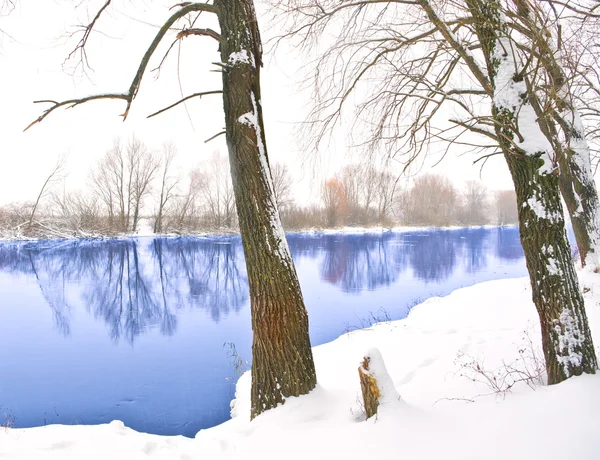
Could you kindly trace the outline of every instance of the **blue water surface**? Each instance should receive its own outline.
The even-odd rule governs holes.
[[[247,279],[240,237],[181,237],[0,243],[0,424],[6,420],[20,428],[50,424],[99,424],[118,419],[136,430],[157,434],[193,436],[197,431],[226,421],[237,378],[236,360],[251,360],[251,328]],[[312,345],[331,341],[347,330],[368,326],[376,320],[405,318],[411,306],[432,296],[445,295],[458,288],[493,279],[526,276],[526,269],[517,228],[476,229],[348,234],[291,234],[287,236],[308,308]]]

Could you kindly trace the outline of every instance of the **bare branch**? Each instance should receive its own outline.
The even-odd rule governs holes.
[[[177,34],[177,39],[181,39],[191,35],[203,36],[207,36],[212,38],[221,43],[222,38],[220,34],[213,30],[209,28],[202,28],[204,29],[196,28],[192,28],[190,29],[185,29],[181,31]]]
[[[72,107],[92,100],[105,99],[123,99],[128,103],[122,116],[124,121],[127,118],[131,105],[137,94],[144,74],[151,58],[166,34],[175,22],[190,13],[196,11],[213,13],[217,14],[217,9],[213,4],[197,3],[187,4],[174,14],[165,22],[156,35],[143,57],[127,93],[104,94],[85,97],[61,102],[51,101],[43,101],[52,103],[55,105],[47,110],[36,120],[29,125],[25,130],[29,129],[33,125],[42,121],[48,115],[56,109],[65,106]]]
[[[156,112],[152,114],[147,116],[147,118],[150,118],[160,114],[186,101],[192,98],[197,97],[202,98],[202,96],[216,94],[222,94],[222,90],[215,90],[213,91],[201,92],[190,95],[185,97],[173,104]]]
[[[28,125],[24,130],[25,132],[34,125],[42,121],[51,113],[55,110],[61,107],[72,108],[76,106],[93,100],[108,99],[119,99],[129,101],[129,94],[121,94],[115,93],[113,94],[105,94],[95,95],[77,99],[72,99],[59,102],[51,100],[42,100],[34,101],[34,103],[50,103],[54,105],[46,110],[35,120]]]
[[[207,143],[213,140],[222,135],[226,134],[226,131],[222,131],[204,141],[204,143]]]
[[[96,24],[100,17],[107,8],[111,4],[112,0],[106,0],[105,4],[100,8],[90,23],[86,26],[81,26],[83,30],[83,36],[75,47],[63,61],[63,65],[72,58],[75,54],[79,53],[81,62],[86,66],[90,68],[88,61],[86,52],[85,47],[90,36]]]

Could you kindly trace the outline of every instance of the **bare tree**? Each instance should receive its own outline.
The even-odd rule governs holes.
[[[498,0],[467,0],[468,9],[474,20],[474,28],[481,44],[487,70],[494,93],[492,115],[500,145],[512,176],[517,197],[521,239],[528,268],[534,301],[540,318],[543,347],[549,384],[559,383],[573,375],[596,372],[597,361],[582,296],[571,258],[569,243],[565,238],[564,216],[559,192],[558,175],[554,174],[556,163],[539,142],[545,137],[537,124],[532,99],[528,98],[527,82],[524,76],[529,56],[522,56],[512,40],[510,31]],[[527,136],[529,142],[514,142]]]
[[[190,230],[196,230],[199,226],[197,221],[199,212],[198,211],[200,198],[202,191],[205,187],[205,183],[207,180],[206,174],[202,172],[198,167],[190,171],[188,175],[188,185],[185,192],[175,197],[172,213],[173,213],[173,225],[175,229],[179,231]]]
[[[346,224],[349,214],[349,207],[343,184],[337,178],[331,178],[326,180],[322,188],[322,198],[326,220],[326,225],[329,227],[333,227]]]
[[[465,225],[482,225],[488,223],[489,219],[489,206],[487,189],[483,183],[476,181],[467,181],[462,197],[463,200],[460,220]]]
[[[206,208],[206,216],[211,228],[225,228],[229,229],[233,228],[235,216],[235,199],[232,181],[229,172],[229,162],[227,157],[223,157],[215,150],[206,169],[205,177],[206,179],[203,183],[202,191],[204,204]]]
[[[534,2],[527,0],[514,0],[514,9],[507,8],[506,15],[512,19],[510,25],[526,38],[527,52],[538,58],[538,66],[545,70],[543,84],[548,89],[544,91],[531,91],[543,85],[537,82],[531,82],[529,94],[539,120],[540,127],[555,151],[560,173],[559,187],[568,210],[583,266],[587,264],[596,269],[600,269],[600,207],[590,160],[590,150],[578,104],[589,110],[590,104],[578,97],[577,85],[582,82],[584,87],[597,95],[598,89],[594,87],[583,65],[587,56],[597,54],[585,44],[578,43],[577,36],[584,30],[581,22],[585,23],[596,7],[592,4],[582,6],[577,14],[569,14],[568,20],[564,21],[559,10],[563,9],[562,2]],[[569,35],[565,34],[565,22],[570,26]],[[575,54],[575,62],[569,61],[568,54]]]
[[[496,193],[495,202],[497,224],[499,225],[518,224],[518,214],[516,194],[515,194],[514,190],[503,190]]]
[[[377,172],[376,184],[377,188],[376,192],[377,208],[377,220],[380,225],[384,225],[389,223],[391,216],[395,198],[397,185],[399,177],[385,171]]]
[[[343,188],[347,204],[349,214],[348,219],[350,224],[355,224],[359,223],[361,211],[361,190],[364,178],[362,176],[362,168],[356,164],[350,164],[343,167],[341,171],[336,175],[339,182]],[[326,200],[325,205],[328,209],[328,203]]]
[[[445,141],[448,147],[462,145],[484,150],[485,156],[502,154],[508,164],[516,190],[521,234],[535,303],[539,312],[549,383],[556,383],[573,375],[595,372],[597,364],[583,303],[564,230],[564,222],[558,188],[558,161],[562,151],[554,149],[543,124],[548,118],[540,117],[537,105],[548,95],[543,92],[558,86],[544,85],[550,70],[538,59],[542,51],[518,25],[511,17],[516,14],[498,0],[467,0],[448,3],[429,0],[366,1],[346,2],[339,0],[281,0],[274,3],[276,8],[287,13],[290,34],[307,44],[316,43],[328,27],[340,29],[327,31],[335,40],[317,60],[315,109],[312,118],[317,145],[342,118],[343,110],[355,94],[365,97],[357,105],[357,120],[352,133],[358,137],[360,126],[366,127],[364,144],[373,148],[381,146],[409,166],[423,153],[431,139]],[[442,107],[452,109],[456,116],[435,127]],[[491,111],[484,110],[484,102],[491,103]],[[373,116],[371,124],[363,121]],[[566,342],[565,337],[577,337]]]
[[[291,206],[292,206],[294,201],[292,191],[293,179],[286,164],[276,163],[271,167],[275,197],[279,211],[282,212]]]
[[[455,217],[458,205],[458,192],[449,179],[443,176],[431,174],[427,174],[417,177],[414,181],[413,185],[408,192],[404,200],[404,215],[405,223],[412,225],[423,225],[446,226],[455,222]]]
[[[127,103],[122,117],[127,118],[131,105],[136,97],[150,61],[159,45],[167,34],[174,35],[175,42],[193,36],[210,37],[219,43],[223,90],[195,93],[156,113],[161,113],[192,97],[222,93],[225,113],[225,134],[229,151],[231,173],[250,286],[250,296],[254,337],[252,351],[253,356],[251,400],[251,416],[255,417],[264,411],[283,403],[287,397],[306,394],[316,386],[316,377],[308,330],[308,318],[294,265],[278,214],[266,148],[260,92],[260,68],[262,64],[262,49],[253,0],[214,0],[210,3],[183,3],[175,6],[171,15],[160,28],[142,59],[128,90],[123,93],[106,93],[57,102],[50,100],[50,106],[30,126],[40,122],[60,107],[73,107],[91,101],[106,99],[122,100]],[[179,21],[192,15],[200,16],[215,15],[219,23],[220,33],[208,28],[192,27],[174,31],[173,26]],[[85,33],[73,53],[84,52],[86,43],[103,12],[110,6],[111,0],[107,0],[91,23],[84,27]]]
[[[52,186],[56,184],[56,182],[64,178],[64,170],[66,165],[67,157],[66,155],[61,155],[46,178],[40,189],[35,202],[32,207],[27,226],[28,231],[31,231],[34,220],[34,218],[40,204],[41,200],[50,194]]]
[[[177,153],[176,147],[173,143],[169,142],[163,145],[160,165],[161,170],[160,175],[160,193],[159,195],[154,226],[154,233],[161,233],[163,230],[163,216],[166,207],[174,197],[177,186],[179,182],[179,177],[173,175],[173,163],[176,157]]]
[[[151,184],[159,168],[159,162],[151,152],[138,140],[134,136],[129,142],[126,149],[127,160],[127,164],[129,172],[129,179],[128,194],[130,198],[130,206],[132,214],[131,231],[136,232],[140,217],[140,212],[143,207],[145,198],[151,193]]]
[[[154,156],[141,141],[132,136],[124,149],[119,139],[115,140],[113,146],[104,156],[90,173],[93,192],[102,202],[108,215],[108,225],[110,229],[122,232],[136,231],[145,198],[150,194],[151,184],[159,168],[159,163]]]

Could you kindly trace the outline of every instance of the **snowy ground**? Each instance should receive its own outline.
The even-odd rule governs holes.
[[[0,429],[0,459],[121,459],[302,459],[600,459],[600,375],[576,377],[553,387],[538,386],[532,389],[522,382],[515,384],[506,395],[495,394],[473,370],[477,363],[491,372],[524,357],[531,367],[529,355],[541,346],[536,316],[526,278],[487,282],[456,291],[447,297],[431,299],[413,309],[407,319],[378,325],[366,330],[355,331],[314,349],[319,385],[310,395],[289,399],[286,404],[249,422],[249,373],[239,380],[233,412],[234,418],[220,426],[199,432],[195,439],[149,435],[129,430],[120,422],[97,426],[51,426],[28,429]],[[365,352],[372,347],[379,348],[401,401],[393,400],[382,406],[377,417],[364,422],[359,402],[358,365]],[[580,273],[581,284],[585,287],[586,306],[596,345],[600,345],[600,275]],[[498,381],[502,374],[489,374]],[[522,359],[514,365],[522,369]]]

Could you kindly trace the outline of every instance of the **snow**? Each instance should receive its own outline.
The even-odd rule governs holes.
[[[284,263],[289,267],[293,266],[291,254],[280,219],[278,211],[276,207],[275,191],[267,159],[266,147],[265,147],[258,117],[259,117],[258,106],[255,94],[251,93],[251,98],[254,111],[245,113],[238,118],[238,122],[248,126],[255,130],[260,163],[262,171],[261,176],[266,178],[269,197],[266,203],[261,204],[263,209],[266,205],[266,211],[269,216],[269,220],[270,232],[263,232],[266,236],[266,244],[270,251],[269,235],[274,235],[277,246],[273,252]],[[255,206],[259,207],[258,202]]]
[[[562,354],[566,349],[568,353],[566,356],[559,356],[558,361],[562,366],[566,375],[570,376],[570,365],[576,366],[580,365],[583,358],[582,353],[575,350],[580,349],[583,342],[582,335],[579,329],[578,325],[569,309],[564,308],[561,313],[557,322],[554,328],[558,335],[558,347],[557,354]]]
[[[242,50],[240,51],[231,53],[229,56],[227,63],[229,66],[233,66],[239,63],[252,64],[253,64],[252,60],[247,50]]]
[[[309,395],[287,399],[286,403],[250,421],[250,373],[244,374],[238,383],[230,421],[216,427],[200,431],[194,439],[156,436],[135,432],[119,422],[96,426],[50,426],[26,429],[0,429],[0,459],[66,460],[124,458],[131,459],[303,459],[456,459],[600,459],[600,374],[574,377],[558,385],[529,387],[525,382],[513,382],[509,390],[495,394],[482,376],[496,376],[495,370],[512,366],[523,370],[531,354],[540,355],[541,341],[536,310],[533,305],[528,279],[494,280],[458,290],[443,298],[435,297],[414,308],[406,319],[348,333],[327,344],[313,348],[319,384]],[[381,378],[383,365],[372,348],[377,348],[385,360],[389,381],[383,379],[384,395],[401,395],[401,403],[383,404],[377,416],[365,421],[360,405],[360,386],[357,369],[366,353],[371,356],[374,372]],[[580,271],[580,284],[584,286],[587,314],[596,344],[600,344],[600,276],[586,271]],[[568,326],[569,318],[561,318],[561,323]],[[565,335],[565,346],[569,346],[570,338]],[[530,340],[533,348],[526,354]]]
[[[400,401],[400,397],[386,368],[381,352],[376,348],[371,348],[363,355],[368,359],[368,363],[369,370],[365,370],[361,363],[360,367],[363,373],[371,376],[375,378],[377,382],[380,395],[379,400],[379,407],[378,414],[381,409],[385,410],[386,406],[391,406]]]
[[[523,139],[515,139],[516,144],[527,156],[538,156],[544,161],[540,169],[541,174],[551,174],[556,168],[552,157],[553,149],[548,140],[541,131],[537,123],[537,117],[533,108],[526,100],[527,88],[524,79],[515,82],[514,76],[520,70],[522,66],[510,40],[506,37],[500,37],[497,41],[494,51],[493,58],[499,62],[495,79],[495,89],[493,99],[495,105],[501,110],[506,110],[515,115],[518,126],[518,131]]]

